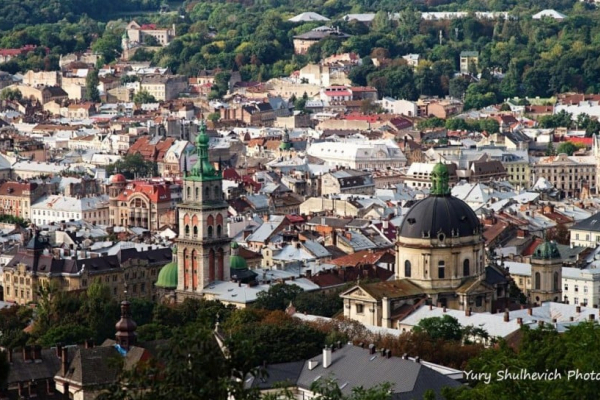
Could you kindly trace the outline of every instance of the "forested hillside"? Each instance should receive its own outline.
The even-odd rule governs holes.
[[[31,25],[43,23],[53,23],[64,19],[72,21],[77,20],[80,15],[86,14],[94,19],[110,13],[134,10],[158,9],[161,3],[160,0],[2,0],[0,3],[0,31],[10,30],[21,25]]]

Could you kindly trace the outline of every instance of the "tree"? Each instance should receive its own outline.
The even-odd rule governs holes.
[[[421,121],[417,123],[417,128],[421,130],[437,128],[446,126],[445,125],[445,121],[443,119],[436,117],[432,117]]]
[[[152,47],[153,46],[159,46],[160,44],[156,38],[154,36],[150,35],[144,35],[144,40],[143,38],[144,44],[144,45]]]
[[[462,328],[457,319],[447,314],[441,317],[423,318],[413,329],[416,332],[425,332],[433,339],[455,340],[457,341],[462,339]]]
[[[157,101],[154,96],[149,93],[148,91],[144,90],[140,90],[134,95],[133,100],[135,104],[137,104],[156,103]]]
[[[100,95],[98,87],[99,84],[98,71],[97,69],[90,69],[86,77],[86,99],[95,102],[100,102]]]
[[[157,176],[158,172],[156,163],[144,160],[143,156],[138,153],[134,154],[128,154],[117,161],[107,166],[106,170],[109,175],[117,173],[121,173],[129,179],[135,179],[135,177],[150,177]]]
[[[270,287],[268,291],[258,293],[256,302],[254,304],[255,307],[267,310],[285,310],[290,303],[303,291],[299,286],[292,284],[289,285],[285,284],[277,284]]]
[[[220,113],[218,112],[213,112],[215,113],[210,113],[207,118],[209,120],[213,122],[214,123],[218,122],[220,118]]]
[[[560,154],[567,154],[568,156],[572,156],[575,151],[579,150],[577,146],[571,142],[563,142],[558,146],[557,153]]]
[[[317,380],[311,384],[311,389],[316,395],[315,399],[320,400],[388,400],[392,398],[392,392],[393,386],[387,382],[378,384],[366,389],[362,387],[354,387],[349,395],[344,395],[338,385],[338,381],[333,377]]]
[[[22,94],[19,89],[4,88],[0,94],[0,100],[4,100],[19,101],[22,99]]]

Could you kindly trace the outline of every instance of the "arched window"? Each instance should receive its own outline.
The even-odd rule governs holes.
[[[222,233],[222,227],[221,225],[217,225],[216,234],[217,237],[221,237]]]
[[[209,225],[207,231],[207,236],[208,238],[212,238],[213,236],[213,226],[211,225]]]
[[[438,263],[438,278],[440,279],[444,279],[445,277],[445,262],[442,260],[441,259]]]
[[[209,198],[209,187],[205,187],[205,200]]]
[[[218,185],[214,187],[214,197],[215,199],[219,199],[220,198],[220,194],[221,190]]]
[[[196,237],[197,237],[198,233],[198,228],[199,227],[195,226],[193,228],[193,236]]]
[[[555,272],[553,278],[553,290],[555,291],[559,291],[559,276],[558,272]]]
[[[538,272],[535,273],[534,286],[536,290],[539,290],[541,287],[541,274]]]
[[[200,200],[200,190],[201,189],[197,188],[195,190],[195,200]]]
[[[189,187],[187,187],[187,198],[190,199],[191,197],[191,188]]]
[[[470,275],[470,261],[469,259],[465,259],[463,262],[463,276],[465,276],[465,277]]]
[[[185,235],[188,236],[190,232],[190,228],[189,225],[186,225],[185,228]]]
[[[411,264],[409,260],[405,260],[404,267],[404,273],[405,277],[411,277]]]

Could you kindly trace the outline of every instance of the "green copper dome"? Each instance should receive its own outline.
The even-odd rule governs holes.
[[[450,194],[449,179],[449,172],[448,167],[444,164],[440,162],[434,166],[431,175],[432,186],[431,189],[431,195],[438,196],[446,196]]]
[[[556,244],[554,241],[545,241],[538,246],[535,250],[532,256],[535,259],[543,259],[547,260],[561,258],[560,253]]]
[[[177,262],[174,261],[161,268],[160,273],[159,271],[158,279],[155,285],[162,288],[169,289],[173,289],[177,288],[178,282],[178,267]]]
[[[236,270],[240,270],[247,269],[247,263],[245,259],[238,254],[239,248],[239,246],[237,242],[232,242],[231,245],[232,253],[231,251],[230,262],[230,269]]]

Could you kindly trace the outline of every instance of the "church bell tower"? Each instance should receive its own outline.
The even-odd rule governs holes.
[[[197,161],[188,174],[186,165],[184,173],[183,203],[178,205],[178,217],[179,233],[177,241],[178,283],[177,290],[179,299],[192,296],[200,296],[203,288],[215,281],[229,281],[230,277],[229,265],[230,239],[227,234],[226,223],[228,204],[224,199],[222,187],[222,171],[218,170],[209,162],[208,151],[209,138],[206,133],[206,127],[203,122],[196,138]]]

